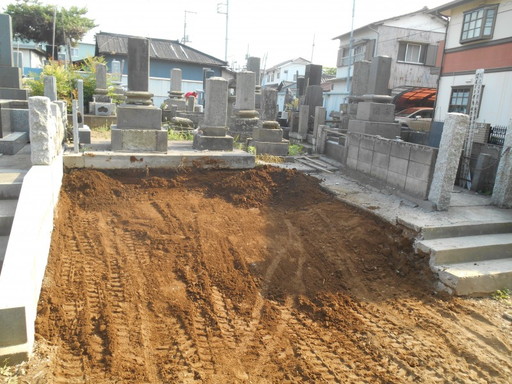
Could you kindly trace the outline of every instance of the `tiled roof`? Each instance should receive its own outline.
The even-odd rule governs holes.
[[[168,40],[152,38],[148,38],[150,41],[150,58],[178,62],[182,62],[214,66],[226,66],[226,62],[206,54],[180,43],[175,40]],[[128,38],[134,36],[116,34],[112,33],[101,32],[96,35],[96,55],[108,54],[113,55],[127,55],[128,51]]]

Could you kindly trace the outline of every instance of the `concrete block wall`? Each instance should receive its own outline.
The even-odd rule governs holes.
[[[393,187],[397,188],[407,194],[424,199],[427,198],[438,149],[421,145],[388,139],[377,136],[354,133],[348,133],[346,166],[350,168],[362,172],[378,179]]]
[[[15,364],[29,358],[33,348],[37,306],[49,253],[53,227],[54,211],[57,205],[63,174],[63,155],[62,144],[64,132],[63,115],[66,103],[52,102],[46,97],[34,97],[29,99],[29,116],[31,144],[31,156],[32,166],[24,178],[18,201],[0,276],[0,365]]]

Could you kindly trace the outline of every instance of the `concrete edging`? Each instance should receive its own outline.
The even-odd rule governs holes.
[[[54,212],[58,201],[63,175],[63,161],[61,153],[51,165],[41,165],[33,166],[25,175],[8,244],[0,280],[0,364],[14,364],[27,359],[33,350],[36,315],[39,297],[49,253],[53,228]]]

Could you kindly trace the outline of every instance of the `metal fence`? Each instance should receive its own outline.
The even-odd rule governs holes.
[[[501,145],[501,147],[504,143],[505,137],[507,131],[507,127],[505,126],[491,126],[490,128],[487,142],[490,144]]]

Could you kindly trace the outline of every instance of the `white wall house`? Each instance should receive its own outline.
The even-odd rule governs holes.
[[[295,59],[284,61],[265,70],[261,82],[264,87],[268,86],[272,86],[276,87],[278,85],[283,81],[290,82],[296,82],[298,76],[304,76],[305,74],[306,65],[311,64],[311,62],[300,57]]]
[[[326,102],[333,106],[345,102],[346,97],[350,92],[350,82],[346,80],[352,77],[353,69],[352,63],[363,60],[371,61],[374,56],[388,56],[392,58],[391,76],[389,84],[390,94],[396,94],[406,89],[417,87],[437,87],[438,72],[436,68],[436,58],[439,42],[444,39],[446,28],[446,20],[439,16],[430,13],[429,9],[425,8],[419,11],[376,22],[357,29],[353,31],[352,53],[350,50],[350,31],[336,37],[340,42],[338,53],[336,77],[332,92],[328,93]]]
[[[439,123],[444,121],[447,113],[452,112],[469,113],[469,107],[473,93],[473,87],[476,69],[484,69],[483,84],[478,115],[476,122],[488,124],[492,127],[496,126],[507,127],[512,117],[512,2],[506,0],[484,1],[464,1],[460,0],[448,3],[433,10],[450,18],[446,36],[441,71],[434,121]]]
[[[306,66],[312,62],[300,57],[299,58],[288,60],[273,66],[265,70],[261,79],[261,83],[262,87],[269,87],[276,88],[281,84],[282,88],[278,93],[278,110],[282,112],[285,108],[287,93],[296,96],[296,83],[298,76],[305,76]]]

